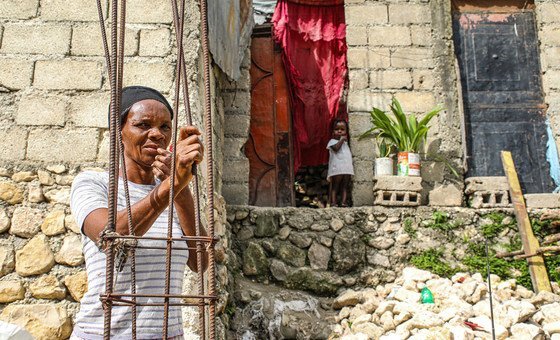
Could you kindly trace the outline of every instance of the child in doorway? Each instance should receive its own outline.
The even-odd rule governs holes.
[[[339,119],[335,119],[333,127],[332,139],[328,142],[327,147],[329,151],[329,163],[327,179],[330,183],[330,195],[329,199],[331,207],[336,207],[338,193],[341,197],[341,206],[346,208],[347,204],[348,189],[351,177],[354,173],[352,162],[352,155],[349,147],[348,130],[348,124],[345,120]]]

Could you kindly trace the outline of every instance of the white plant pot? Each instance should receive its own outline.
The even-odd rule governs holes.
[[[404,152],[398,152],[397,173],[398,176],[420,176],[420,156],[418,153]]]
[[[393,174],[393,159],[388,157],[383,157],[379,158],[375,158],[375,176],[392,176]]]

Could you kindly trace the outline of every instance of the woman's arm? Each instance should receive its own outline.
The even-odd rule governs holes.
[[[145,234],[150,228],[159,216],[168,206],[170,186],[169,179],[166,179],[153,189],[149,195],[131,206],[132,218],[132,223],[135,227],[134,234],[140,236]],[[85,219],[83,225],[83,231],[92,241],[97,242],[101,233],[104,229],[108,222],[108,208],[102,208],[92,211]],[[129,235],[127,212],[126,208],[117,212],[115,229],[118,234],[125,235]]]
[[[185,236],[196,236],[195,211],[193,198],[190,190],[187,186],[177,195],[174,201],[182,230]],[[189,256],[187,264],[192,271],[198,272],[197,261],[198,253],[194,248],[196,248],[196,242],[191,240],[187,241],[188,247],[193,249],[189,251]],[[202,251],[202,272],[206,271],[208,264],[208,256],[206,250],[206,243],[203,243]],[[201,226],[200,236],[207,236],[206,230]]]

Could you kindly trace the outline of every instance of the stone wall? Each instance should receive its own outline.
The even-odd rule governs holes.
[[[263,208],[240,206],[228,206],[226,228],[231,234],[231,250],[228,254],[228,266],[235,282],[235,286],[230,286],[235,314],[230,329],[232,338],[241,337],[246,331],[259,338],[266,338],[272,335],[306,334],[311,338],[325,338],[320,330],[333,324],[331,298],[347,289],[375,288],[394,281],[405,267],[416,264],[434,266],[428,270],[443,276],[450,276],[457,271],[473,271],[473,265],[481,264],[479,271],[485,272],[485,257],[479,253],[483,249],[485,236],[489,239],[490,251],[503,251],[509,247],[519,249],[518,233],[512,209],[426,208],[391,208],[377,207],[313,209],[297,208]],[[517,278],[526,286],[531,284],[526,273],[521,280],[518,264],[501,264],[501,268],[511,268],[504,273]],[[539,217],[544,210],[532,210],[531,218]],[[498,266],[492,265],[492,273],[503,275]]]

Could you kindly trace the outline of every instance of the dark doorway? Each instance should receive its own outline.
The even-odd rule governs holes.
[[[530,9],[521,9],[511,6],[504,11],[494,8],[492,10],[476,11],[470,6],[468,11],[454,11],[453,18],[455,50],[459,61],[467,138],[468,176],[503,176],[503,171],[499,151],[504,150],[511,150],[524,192],[528,193],[551,192],[554,188],[546,158],[547,133],[544,100],[542,90],[537,36],[534,12]]]
[[[254,28],[251,49],[251,66],[250,70],[251,84],[251,116],[249,137],[245,147],[245,154],[248,158],[250,163],[249,182],[249,204],[259,206],[294,206],[294,193],[293,186],[294,180],[291,118],[288,87],[280,51],[272,39],[272,27],[269,23]]]

